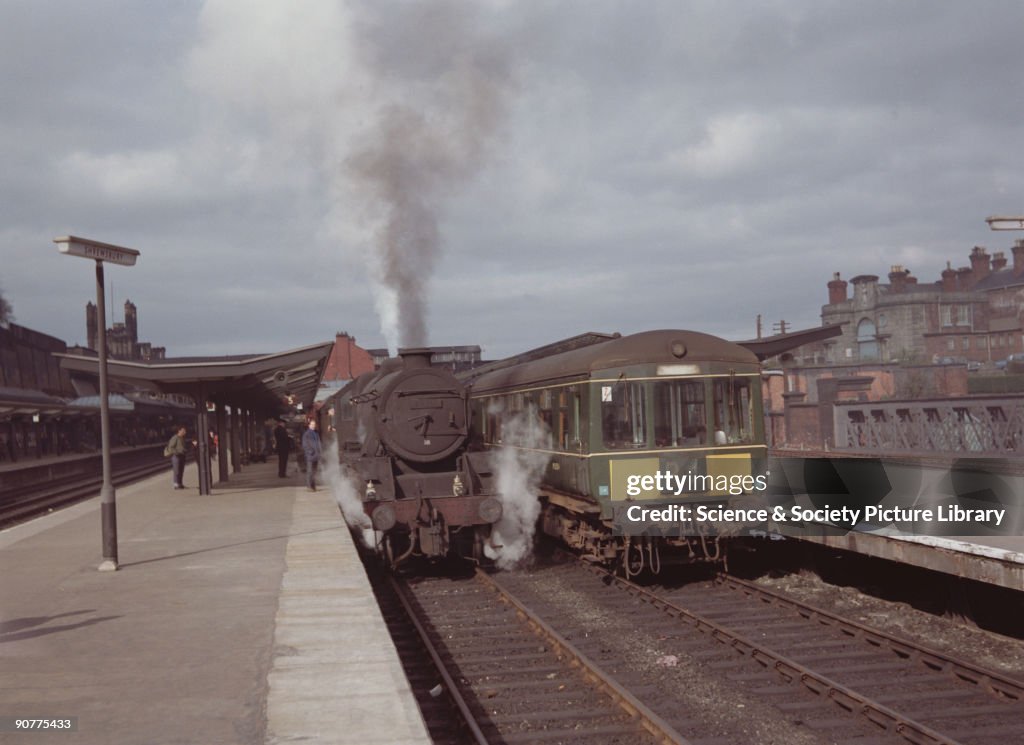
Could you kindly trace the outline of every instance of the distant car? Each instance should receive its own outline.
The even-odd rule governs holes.
[[[1015,353],[1010,355],[1005,359],[994,362],[996,369],[1005,369],[1020,372],[1024,372],[1024,353]]]
[[[982,367],[982,363],[975,361],[967,361],[967,371],[979,371]]]

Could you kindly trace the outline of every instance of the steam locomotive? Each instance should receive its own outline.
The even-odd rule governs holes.
[[[630,530],[623,519],[631,506],[666,502],[708,505],[756,500],[752,487],[767,461],[758,358],[746,348],[709,335],[689,331],[663,330],[630,335],[587,334],[479,368],[460,377],[430,366],[428,349],[400,350],[400,359],[388,360],[380,370],[359,377],[336,395],[334,420],[342,462],[357,479],[364,510],[383,537],[383,550],[395,566],[413,554],[436,557],[450,553],[482,559],[507,495],[497,495],[491,454],[512,449],[540,460],[535,496],[542,502],[540,528],[597,561],[622,565],[627,573],[660,569],[663,548],[685,561],[717,561],[723,556],[717,535],[707,533],[707,526],[680,525],[676,531]],[[697,486],[681,496],[658,488],[636,488],[660,472],[689,476]]]
[[[350,478],[357,483],[364,510],[381,539],[379,547],[395,568],[414,554],[434,558],[451,554],[482,559],[491,526],[501,518],[502,506],[495,494],[488,454],[470,447],[469,389],[446,370],[430,367],[430,349],[399,349],[399,357],[387,360],[378,370],[358,377],[335,395],[332,407],[340,459]]]

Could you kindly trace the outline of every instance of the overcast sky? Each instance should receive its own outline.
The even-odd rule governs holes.
[[[53,237],[74,234],[141,250],[138,266],[106,270],[118,321],[126,297],[138,304],[140,339],[166,346],[169,356],[279,351],[322,341],[345,329],[365,348],[405,342],[398,312],[423,318],[430,344],[480,344],[492,359],[588,330],[632,332],[657,328],[690,328],[737,339],[754,337],[756,314],[799,327],[818,325],[831,273],[886,275],[893,264],[906,265],[923,283],[936,280],[947,259],[962,266],[974,244],[1008,252],[1017,234],[988,232],[986,215],[1024,212],[1021,135],[1024,130],[1024,2],[797,2],[507,2],[449,3],[214,0],[165,3],[0,0],[0,164],[0,284],[18,323],[75,343],[85,343],[84,305],[95,296],[92,266],[58,254]]]

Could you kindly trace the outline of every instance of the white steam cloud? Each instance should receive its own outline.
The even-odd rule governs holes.
[[[347,524],[352,528],[360,532],[364,544],[370,548],[376,548],[376,534],[372,527],[372,522],[363,510],[363,506],[356,485],[348,475],[344,473],[339,462],[337,437],[330,437],[324,443],[324,456],[321,460],[322,464],[321,475],[329,487],[332,495],[341,510]]]
[[[502,569],[512,569],[531,554],[536,522],[541,508],[538,496],[539,484],[549,460],[548,455],[537,451],[551,449],[551,433],[532,407],[505,420],[502,425],[501,437],[503,446],[491,451],[492,465],[496,474],[496,486],[503,508],[502,517],[492,530],[491,540],[485,546],[485,553]]]

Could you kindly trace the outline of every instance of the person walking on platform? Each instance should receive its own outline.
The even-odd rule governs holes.
[[[278,457],[278,476],[282,478],[286,476],[288,456],[291,443],[285,426],[282,421],[278,421],[278,423],[274,430],[274,435],[275,445]]]
[[[181,426],[167,444],[165,452],[171,456],[173,489],[184,489],[183,478],[187,452],[186,435],[187,431],[185,427]]]
[[[320,437],[317,432],[317,423],[315,419],[309,419],[308,428],[302,437],[303,452],[305,457],[307,480],[307,487],[309,491],[316,491],[316,485],[315,480],[317,468],[322,452]]]

